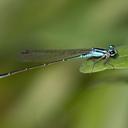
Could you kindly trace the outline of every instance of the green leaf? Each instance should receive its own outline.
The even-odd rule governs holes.
[[[109,62],[111,64],[104,64],[104,60],[101,61],[95,64],[94,68],[93,69],[94,62],[90,61],[87,61],[82,64],[80,68],[80,72],[85,73],[89,73],[103,71],[107,69],[128,69],[128,47],[126,44],[125,46],[117,47],[118,53],[119,53],[119,57],[115,59],[113,59],[111,58]]]

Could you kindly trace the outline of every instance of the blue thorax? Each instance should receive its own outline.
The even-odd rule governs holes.
[[[92,50],[89,50],[91,51],[85,54],[80,55],[80,58],[88,58],[86,59],[95,58],[100,58],[104,56],[107,52],[107,50],[105,49],[96,48],[92,48]]]

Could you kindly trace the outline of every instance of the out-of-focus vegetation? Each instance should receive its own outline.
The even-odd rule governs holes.
[[[0,128],[127,128],[128,106],[128,72],[126,69],[120,70],[110,70],[88,74],[84,74],[79,72],[80,61],[72,60],[74,61],[62,62],[49,66],[44,69],[39,69],[33,70],[2,79],[0,79]],[[35,0],[1,0],[0,3],[0,66],[0,72],[2,73],[22,67],[28,64],[21,63],[18,58],[18,53],[24,49],[36,49],[53,48],[51,49],[60,48],[81,48],[102,47],[106,47],[110,44],[114,44],[116,46],[124,46],[124,50],[121,49],[122,54],[126,53],[122,61],[126,60],[128,47],[126,47],[128,40],[128,0],[87,0]],[[112,60],[112,63],[117,67],[122,67],[120,58],[116,60]],[[127,61],[123,66],[125,67]]]

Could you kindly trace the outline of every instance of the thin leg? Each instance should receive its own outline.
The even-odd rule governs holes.
[[[113,69],[115,69],[114,65],[108,62],[111,60],[108,58],[107,58],[104,63],[106,66],[106,64],[110,65]]]
[[[105,56],[103,56],[96,61],[94,61],[92,68],[92,73],[94,69],[94,68],[97,63],[103,59],[104,59]]]
[[[94,68],[97,62],[93,62],[93,64],[92,68],[91,73],[93,73]]]

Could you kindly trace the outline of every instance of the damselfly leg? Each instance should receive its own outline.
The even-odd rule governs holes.
[[[93,61],[92,71],[91,71],[92,73],[94,69],[96,64],[105,58],[105,55],[100,58],[96,60],[96,59],[91,60]]]
[[[114,65],[110,63],[110,58],[108,58],[104,61],[104,65],[108,65],[112,67],[112,69],[115,69]]]

